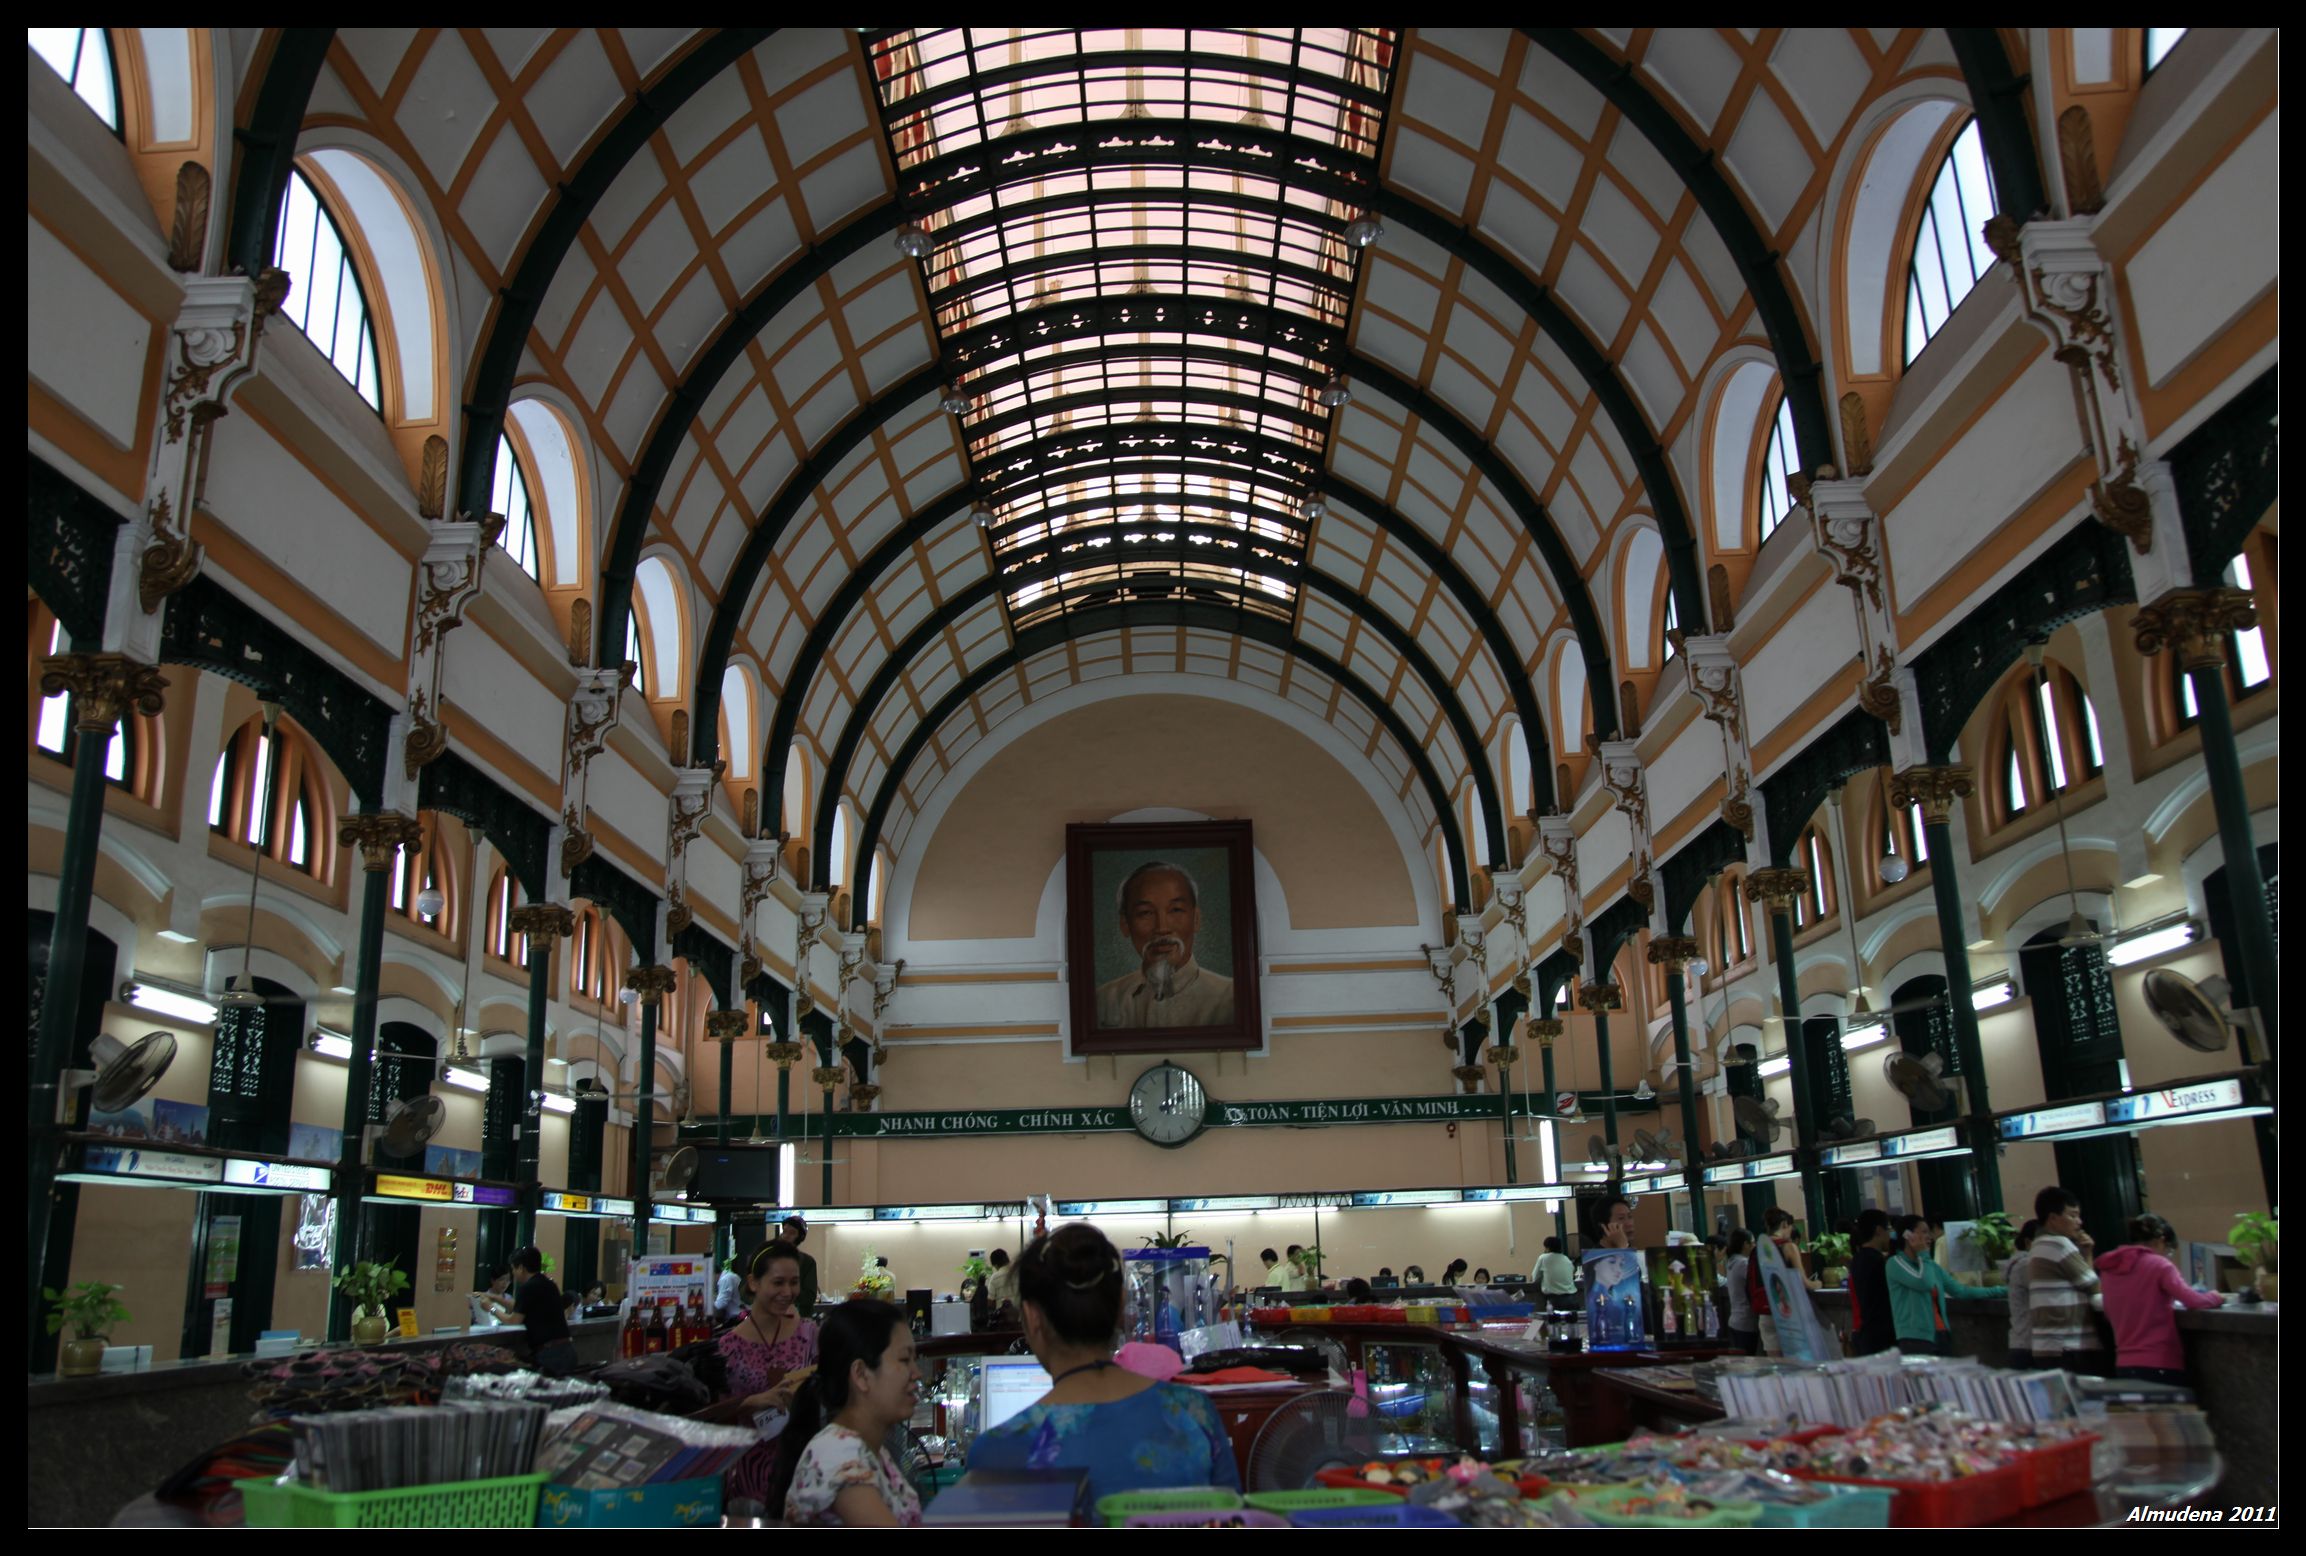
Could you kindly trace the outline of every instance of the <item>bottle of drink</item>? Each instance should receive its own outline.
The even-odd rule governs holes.
[[[650,1304],[644,1336],[644,1354],[660,1354],[666,1349],[667,1335],[663,1310],[661,1304]]]
[[[629,1311],[627,1320],[620,1334],[620,1356],[629,1359],[645,1354],[645,1315],[637,1301]]]
[[[701,1292],[692,1289],[689,1299],[687,1313],[688,1341],[693,1343],[710,1338],[712,1333],[710,1318],[704,1306]]]
[[[1676,1336],[1678,1328],[1678,1292],[1670,1287],[1660,1293],[1660,1326],[1662,1338],[1670,1339]]]

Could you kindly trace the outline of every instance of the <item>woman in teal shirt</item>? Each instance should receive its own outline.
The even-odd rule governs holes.
[[[1214,1486],[1238,1491],[1241,1482],[1230,1443],[1208,1398],[1188,1387],[1156,1382],[1120,1368],[1112,1359],[1122,1308],[1122,1260],[1112,1244],[1094,1226],[1076,1222],[1031,1243],[1017,1263],[1017,1289],[1027,1345],[1052,1378],[1051,1391],[1005,1423],[979,1436],[968,1451],[970,1469],[1073,1469],[1089,1473],[1091,1499],[1144,1489]]]
[[[2006,1297],[2006,1287],[1970,1287],[1955,1281],[1950,1273],[1930,1256],[1938,1231],[1923,1215],[1899,1216],[1892,1225],[1901,1245],[1888,1261],[1886,1273],[1894,1322],[1900,1351],[1951,1354],[1951,1329],[1942,1300],[1947,1296]]]

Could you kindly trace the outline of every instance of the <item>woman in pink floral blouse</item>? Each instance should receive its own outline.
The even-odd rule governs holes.
[[[824,1319],[820,1365],[797,1392],[767,1506],[780,1507],[787,1522],[802,1527],[916,1527],[922,1522],[919,1500],[883,1444],[891,1430],[910,1419],[920,1400],[914,1343],[903,1314],[889,1303],[856,1298],[835,1309]]]
[[[729,1471],[729,1496],[764,1500],[777,1462],[783,1422],[802,1379],[793,1374],[816,1363],[818,1326],[795,1310],[801,1275],[798,1254],[791,1245],[778,1241],[762,1246],[750,1264],[744,1290],[749,1304],[745,1319],[719,1337],[718,1347],[726,1367],[729,1398],[742,1400],[747,1416],[770,1415],[764,1437]]]

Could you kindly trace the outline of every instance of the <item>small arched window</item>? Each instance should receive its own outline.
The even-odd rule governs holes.
[[[878,925],[882,922],[888,882],[894,863],[886,849],[876,849],[869,891],[868,922]]]
[[[382,410],[375,338],[368,301],[340,227],[302,171],[292,171],[280,221],[274,263],[291,274],[293,285],[281,312],[322,352],[372,409]]]
[[[1680,652],[1680,625],[1675,597],[1670,582],[1666,589],[1662,628],[1662,660],[1669,660]]]
[[[507,522],[499,541],[506,553],[533,582],[539,578],[536,523],[527,483],[512,441],[499,434],[491,511],[502,514]]]
[[[2186,28],[2149,28],[2144,29],[2144,71],[2149,75],[2158,68],[2190,29]]]
[[[499,959],[517,966],[525,966],[528,958],[527,936],[512,931],[510,920],[511,912],[522,904],[522,894],[508,867],[499,867],[488,895],[487,942],[490,953]]]
[[[1909,365],[1996,261],[1983,236],[1984,225],[1996,212],[1978,125],[1973,119],[1959,132],[1938,171],[1918,225],[1908,273],[1904,360]]]
[[[317,760],[284,717],[268,733],[261,717],[248,720],[226,743],[213,772],[207,819],[212,831],[265,852],[278,861],[322,879],[324,851],[316,846],[322,819]]]
[[[1880,810],[1879,860],[1876,866],[1876,886],[1891,885],[1880,874],[1881,864],[1891,858],[1900,859],[1907,867],[1908,875],[1927,866],[1928,856],[1925,822],[1918,801],[1911,801],[1902,810],[1889,803],[1885,787]]]
[[[1818,827],[1812,826],[1805,830],[1798,842],[1794,857],[1796,866],[1806,875],[1806,884],[1794,903],[1794,924],[1798,930],[1823,921],[1832,915],[1836,900],[1833,884],[1832,863],[1829,850]]]
[[[1793,501],[1789,488],[1789,477],[1800,472],[1798,451],[1789,400],[1781,395],[1777,404],[1766,449],[1759,498],[1759,539],[1766,541],[1791,512]]]
[[[2247,550],[2235,556],[2224,572],[2226,585],[2252,593],[2256,597],[2261,625],[2243,631],[2225,633],[2223,678],[2229,703],[2238,702],[2270,686],[2273,676],[2265,625],[2272,615],[2272,590],[2257,586]],[[2192,676],[2181,667],[2179,654],[2167,654],[2174,696],[2176,731],[2192,727],[2200,717],[2199,703]],[[2270,573],[2274,543],[2269,536],[2253,536],[2249,548],[2260,551]]]
[[[622,986],[626,960],[622,938],[612,923],[596,909],[587,907],[577,909],[570,962],[570,985],[573,994],[605,1006],[613,1002]]]
[[[626,639],[624,657],[629,666],[628,683],[645,697],[649,694],[645,652],[636,612],[628,610]]]
[[[1999,819],[2007,822],[2054,793],[2064,793],[2103,774],[2104,750],[2094,707],[2078,680],[2056,661],[2046,660],[2039,672],[2027,671],[2013,682],[2004,702],[1993,769],[1999,785]]]
[[[108,28],[45,28],[27,27],[28,46],[62,77],[75,93],[116,135],[120,131],[121,117],[117,78]]]
[[[1517,721],[1512,727],[1507,739],[1507,768],[1508,804],[1516,814],[1533,810],[1535,801],[1531,757],[1526,733]]]
[[[452,939],[457,938],[460,918],[453,860],[437,812],[420,812],[420,844],[414,849],[401,849],[394,871],[390,894],[391,906],[406,918]],[[440,911],[432,916],[421,912],[420,902],[423,893],[436,890],[441,896]]]
[[[1725,976],[1728,969],[1752,960],[1753,950],[1743,897],[1742,875],[1725,876],[1714,898],[1713,970],[1717,978]]]
[[[830,853],[823,866],[822,875],[828,890],[837,890],[851,879],[850,854],[854,839],[851,809],[845,800],[836,805],[831,834]]]
[[[69,693],[41,696],[39,685],[46,657],[65,652],[61,623],[42,606],[33,605],[33,642],[46,644],[44,651],[32,654],[29,669],[31,700],[37,707],[33,742],[38,750],[70,767],[77,757],[79,735],[71,722]],[[105,773],[107,781],[130,792],[136,793],[142,716],[131,710],[124,712],[106,750]]]

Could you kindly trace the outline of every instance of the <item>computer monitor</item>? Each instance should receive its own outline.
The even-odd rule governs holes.
[[[1050,1374],[1033,1358],[996,1357],[985,1360],[980,1375],[982,1397],[978,1431],[986,1431],[999,1426],[1037,1400],[1051,1388]]]

